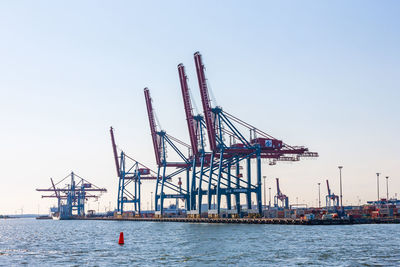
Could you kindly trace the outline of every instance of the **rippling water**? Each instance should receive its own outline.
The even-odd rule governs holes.
[[[346,266],[400,265],[400,225],[365,225],[331,226],[266,225],[198,224],[187,223],[153,222],[93,221],[61,221],[26,219],[0,220],[0,265],[9,266],[26,264],[28,265],[111,266],[124,264],[132,266],[155,266],[159,265],[178,266],[218,266],[222,265],[257,266],[327,265]],[[120,231],[124,231],[125,245],[120,247],[117,243]]]

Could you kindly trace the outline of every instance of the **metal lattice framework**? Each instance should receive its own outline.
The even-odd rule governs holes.
[[[133,204],[134,209],[140,216],[141,210],[141,182],[145,180],[157,180],[157,173],[129,156],[122,150],[119,155],[118,153],[114,135],[114,131],[112,127],[110,129],[110,133],[113,151],[116,169],[119,180],[118,184],[117,207],[117,213],[122,214],[125,210],[125,204]]]
[[[319,157],[317,152],[309,152],[307,148],[302,146],[291,146],[226,112],[219,106],[213,107],[210,100],[204,65],[200,53],[196,52],[194,57],[203,110],[203,114],[194,115],[187,78],[183,64],[178,64],[178,70],[185,113],[190,140],[190,145],[170,136],[164,131],[157,128],[152,102],[148,88],[144,89],[146,104],[155,156],[158,169],[157,176],[162,178],[157,179],[155,199],[156,214],[162,216],[164,208],[164,198],[184,198],[188,216],[202,216],[202,203],[206,198],[208,216],[226,216],[235,217],[254,214],[260,216],[262,212],[261,199],[261,160],[266,158],[271,166],[280,161],[298,161],[303,157]],[[186,188],[182,189],[180,181],[176,184],[173,178],[184,173],[186,174]],[[179,161],[167,161],[167,144],[178,157]],[[177,146],[189,148],[189,154],[187,157]],[[241,202],[242,195],[246,200],[244,207]],[[216,199],[216,204],[212,205],[212,198]],[[170,192],[166,194],[166,188]],[[225,203],[221,198],[225,197]],[[245,178],[242,172],[245,171]],[[224,211],[223,206],[227,207]],[[249,132],[250,136],[246,137]]]
[[[329,181],[327,180],[326,180],[328,195],[326,195],[326,207],[328,210],[332,208],[333,207],[337,212],[337,210],[339,206],[339,196],[334,194],[331,190],[329,185]]]
[[[100,188],[81,177],[73,172],[72,172],[58,182],[54,183],[52,178],[50,178],[52,186],[46,189],[36,189],[36,191],[45,192],[53,192],[49,195],[42,195],[42,198],[57,198],[58,204],[57,211],[60,217],[65,218],[69,218],[74,215],[83,216],[85,215],[85,201],[90,198],[98,199],[103,192],[107,192],[106,188]],[[70,179],[70,183],[60,187],[65,180],[66,182],[69,177]]]
[[[193,154],[190,159],[192,166],[192,177],[190,191],[191,200],[189,214],[201,215],[203,197],[207,198],[208,216],[221,216],[222,196],[225,196],[227,216],[243,216],[240,195],[245,195],[246,203],[244,212],[248,214],[256,214],[261,215],[262,211],[261,200],[261,159],[268,159],[272,166],[278,161],[297,161],[302,157],[318,157],[317,152],[309,152],[307,148],[298,146],[291,146],[275,138],[253,126],[226,112],[220,107],[212,107],[209,95],[207,82],[205,74],[205,70],[200,53],[196,52],[194,57],[204,116],[198,115],[194,116],[190,103],[190,96],[184,66],[179,63],[178,68],[184,105]],[[204,151],[205,133],[207,133],[209,144],[209,152]],[[256,209],[252,208],[252,200],[255,196]],[[244,166],[246,171],[246,178],[240,171]],[[214,195],[216,199],[216,205],[212,205],[211,200]],[[250,138],[245,137],[244,131],[250,132]],[[255,174],[252,173],[252,161],[255,166]],[[232,197],[234,197],[234,205],[232,205]],[[200,165],[200,170],[195,169]]]
[[[287,196],[281,192],[279,184],[279,178],[276,178],[277,193],[274,198],[274,206],[278,208],[280,207],[283,208],[289,208],[289,200],[288,196]]]
[[[181,199],[185,201],[186,209],[189,209],[190,204],[189,195],[189,182],[190,164],[189,157],[184,154],[179,147],[184,147],[188,149],[188,153],[190,154],[189,145],[170,135],[163,130],[158,130],[155,120],[154,110],[152,104],[152,99],[148,88],[144,88],[144,92],[150,127],[156,160],[158,167],[157,176],[162,178],[157,179],[155,191],[155,212],[157,216],[162,216],[164,213],[164,199]],[[171,148],[174,153],[178,158],[178,161],[169,161],[167,158],[167,146]],[[186,188],[182,188],[181,178],[180,175],[186,175]]]

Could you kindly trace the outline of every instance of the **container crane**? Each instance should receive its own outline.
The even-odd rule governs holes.
[[[330,181],[326,180],[328,195],[326,195],[326,207],[328,210],[334,207],[336,212],[339,205],[339,196],[332,193],[330,189],[329,182]]]
[[[47,195],[42,195],[42,198],[57,198],[58,202],[57,212],[56,217],[59,219],[70,219],[76,216],[85,216],[85,201],[90,198],[93,198],[97,200],[102,193],[107,192],[106,188],[100,188],[91,183],[73,172],[55,184],[52,178],[50,178],[52,186],[47,189],[36,189],[36,191],[43,192],[54,192],[53,194]],[[57,186],[68,178],[70,178],[70,183],[61,188]],[[78,181],[75,179],[78,178]]]
[[[221,210],[221,196],[225,194],[227,201],[227,207],[228,213],[235,215],[241,214],[240,207],[240,194],[245,194],[246,198],[247,214],[261,215],[262,211],[261,200],[261,159],[265,158],[270,160],[270,164],[274,164],[278,161],[297,161],[302,157],[318,157],[317,152],[309,152],[307,148],[299,146],[290,146],[249,124],[226,112],[220,107],[212,107],[209,95],[202,58],[200,52],[195,52],[194,57],[205,121],[211,153],[209,173],[207,173],[208,180],[208,193],[209,215],[215,214],[219,217]],[[212,179],[217,179],[216,190],[217,204],[215,210],[211,211],[211,197],[212,193],[211,182]],[[241,179],[242,175],[239,171],[241,163],[246,165],[246,179]],[[231,195],[235,195],[236,205],[236,210],[231,210]],[[257,208],[253,211],[251,203],[252,195],[256,197]],[[255,160],[256,172],[253,179],[251,164],[252,160]],[[245,138],[242,130],[246,130],[250,132],[250,138]],[[231,173],[232,168],[236,168],[236,174]],[[229,143],[224,140],[228,139]]]
[[[164,199],[172,198],[172,199],[176,198],[185,199],[186,209],[190,209],[189,188],[189,174],[191,165],[190,164],[189,156],[185,156],[183,152],[177,146],[182,146],[190,150],[191,146],[169,135],[163,130],[157,130],[152,102],[150,95],[149,89],[145,87],[144,92],[150,128],[156,160],[158,167],[157,176],[162,178],[157,179],[155,193],[155,212],[156,216],[164,216]],[[172,178],[181,174],[182,173],[186,173],[186,189],[181,188],[181,187],[173,182]],[[166,148],[168,144],[171,147],[180,160],[172,162],[167,160],[167,153]],[[168,188],[172,193],[165,194],[165,188]],[[174,171],[168,171],[172,169]]]
[[[283,208],[288,209],[289,207],[289,200],[287,196],[281,192],[279,184],[279,178],[276,178],[277,192],[276,196],[274,198],[274,206],[278,208],[280,207]],[[279,204],[279,200],[281,204],[280,206]]]
[[[258,192],[261,206],[261,192],[257,187],[249,182],[249,179],[243,181],[239,172],[240,168],[240,161],[247,159],[248,167],[248,178],[250,175],[250,159],[253,155],[247,149],[243,149],[245,145],[250,145],[237,129],[230,123],[226,119],[227,131],[223,125],[224,116],[223,118],[222,108],[218,107],[212,108],[208,90],[207,82],[204,69],[205,69],[200,52],[196,52],[194,55],[195,64],[205,120],[211,153],[208,187],[208,201],[209,215],[214,216],[220,216],[221,210],[221,196],[225,194],[227,206],[227,212],[234,217],[241,216],[240,193],[246,194],[248,212],[251,212],[251,192]],[[230,140],[234,140],[238,139],[241,142],[232,146],[237,153],[228,153],[229,148],[224,142],[224,134],[228,131],[231,133]],[[212,181],[214,175],[217,180],[215,192],[217,201],[215,209],[211,211],[211,198],[213,194]],[[231,195],[235,196],[236,209],[232,210],[231,199]],[[236,174],[232,173],[232,168],[236,169]],[[256,168],[260,171],[262,169]],[[259,212],[261,215],[261,208]]]
[[[188,130],[191,144],[192,155],[190,157],[192,169],[192,174],[190,192],[190,209],[188,212],[189,216],[199,217],[201,214],[202,201],[203,195],[207,194],[206,190],[202,189],[202,185],[204,180],[202,175],[209,167],[211,153],[206,153],[205,148],[205,133],[206,129],[204,118],[201,114],[193,115],[192,103],[191,101],[184,64],[178,64],[178,70],[182,95]],[[199,171],[195,168],[200,167]]]
[[[110,133],[113,152],[116,169],[119,180],[118,186],[117,203],[117,212],[122,215],[125,210],[125,204],[129,204],[129,203],[134,205],[134,211],[141,215],[141,181],[146,180],[157,180],[157,173],[129,156],[122,150],[119,156],[118,153],[114,135],[114,129],[110,126]],[[131,190],[131,184],[133,185]]]

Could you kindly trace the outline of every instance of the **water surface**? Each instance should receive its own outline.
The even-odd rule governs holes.
[[[400,266],[400,225],[360,225],[326,226],[276,225],[210,224],[160,222],[92,221],[61,221],[26,219],[0,220],[0,266],[28,265],[55,266],[61,265],[78,266],[113,266],[117,265],[144,266],[166,265],[171,266],[220,266],[227,265],[250,266],[292,266],[301,265],[322,266],[372,266],[376,265],[393,266]],[[120,230],[125,234],[125,245],[121,246],[117,244]]]

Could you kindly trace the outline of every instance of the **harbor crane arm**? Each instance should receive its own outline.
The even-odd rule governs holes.
[[[328,193],[329,197],[331,196],[331,193],[329,185],[329,181],[327,180],[326,179]]]
[[[201,97],[203,109],[209,141],[211,151],[216,151],[217,147],[216,142],[216,134],[214,124],[212,118],[212,114],[211,105],[206,79],[204,70],[204,66],[202,62],[202,58],[200,52],[196,52],[194,55],[195,64],[196,68]]]
[[[151,133],[153,144],[156,160],[157,165],[159,166],[161,165],[161,161],[159,145],[157,136],[156,127],[155,121],[153,108],[152,105],[152,100],[150,96],[149,89],[146,87],[144,90],[145,97],[148,116]]]
[[[52,178],[50,178],[52,185],[53,188],[56,196],[59,200],[60,198],[59,193],[57,191],[54,183]]]
[[[183,64],[179,64],[178,69],[181,87],[182,95],[186,117],[187,123],[190,139],[193,156],[198,154],[198,139],[195,128],[195,123],[192,108],[191,102],[188,85],[187,82],[187,77],[185,72],[185,68]]]
[[[110,127],[110,132],[112,145],[114,157],[115,163],[117,174],[118,178],[120,175],[120,169],[118,157],[117,149],[114,136],[113,127]]]
[[[280,188],[279,185],[279,178],[276,178],[277,190],[277,195],[280,196],[281,194]]]

